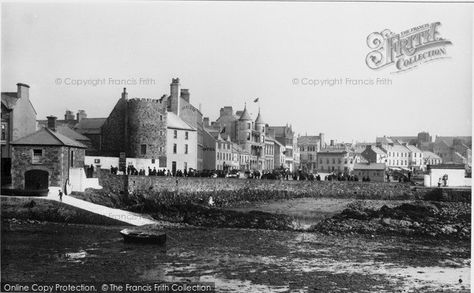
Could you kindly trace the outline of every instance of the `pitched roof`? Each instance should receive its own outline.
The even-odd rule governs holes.
[[[423,152],[415,146],[411,145],[407,145],[406,147],[412,152],[416,152],[418,153]]]
[[[251,118],[247,111],[246,106],[245,106],[243,111],[239,119],[239,120],[243,121],[241,120],[251,120]]]
[[[428,159],[442,159],[439,156],[434,153],[430,151],[423,151],[423,158]]]
[[[8,109],[13,109],[15,106],[18,100],[17,93],[15,92],[5,92],[1,93],[1,101],[4,106]]]
[[[89,141],[91,140],[87,137],[75,131],[69,127],[65,125],[61,125],[56,127],[56,131],[61,134],[74,140],[81,141]]]
[[[385,164],[383,163],[368,163],[370,164],[362,163],[355,163],[354,166],[354,170],[385,170]]]
[[[320,136],[301,136],[297,138],[297,143],[300,144],[319,144],[320,140]]]
[[[85,145],[59,133],[52,130],[48,128],[41,128],[41,129],[33,133],[23,137],[16,140],[11,143],[13,145],[29,145],[58,146],[67,146],[81,148],[88,148]]]
[[[77,131],[83,134],[100,134],[101,132],[101,128],[107,119],[108,118],[82,118],[79,122],[74,128]]]
[[[191,126],[184,121],[174,113],[172,112],[167,112],[167,128],[196,131],[194,130],[197,130]]]

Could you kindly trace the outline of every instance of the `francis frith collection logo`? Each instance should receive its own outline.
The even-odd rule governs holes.
[[[388,29],[378,32],[371,33],[367,38],[367,45],[372,51],[367,54],[366,59],[366,63],[369,68],[375,70],[393,66],[395,67],[393,72],[399,72],[411,69],[421,64],[435,60],[448,57],[446,46],[452,44],[451,41],[442,38],[438,30],[441,25],[441,22],[433,22],[414,27],[399,33],[394,33]]]

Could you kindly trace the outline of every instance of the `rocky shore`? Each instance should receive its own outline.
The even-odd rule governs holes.
[[[294,217],[284,214],[251,210],[243,212],[226,209],[219,207],[208,207],[206,197],[192,202],[187,201],[181,202],[173,199],[170,193],[170,201],[163,201],[163,197],[156,198],[141,196],[137,194],[125,195],[118,195],[106,191],[88,190],[85,194],[78,195],[81,199],[116,208],[121,208],[135,212],[146,213],[158,220],[204,227],[254,228],[259,229],[303,231],[338,234],[395,235],[414,237],[443,238],[454,238],[462,240],[470,240],[471,235],[471,204],[463,202],[451,202],[415,200],[399,204],[392,201],[379,201],[385,203],[374,206],[374,200],[365,200],[349,201],[346,209],[309,227],[300,227]]]
[[[363,201],[359,201],[350,205],[340,213],[313,226],[308,230],[330,234],[337,233],[349,234],[353,233],[375,235],[401,235],[413,237],[417,236],[435,238],[453,238],[470,241],[471,235],[471,205],[467,203],[415,201],[411,203],[407,203],[391,208],[384,205],[380,209],[375,209],[365,205]]]

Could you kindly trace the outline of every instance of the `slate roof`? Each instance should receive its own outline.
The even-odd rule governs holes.
[[[172,112],[167,112],[167,128],[196,131],[194,130],[197,130],[191,126],[184,121],[174,113]]]
[[[354,170],[385,170],[385,164],[383,163],[372,163],[368,164],[362,163],[355,163],[354,166]]]
[[[108,118],[84,118],[79,121],[79,123],[73,128],[77,131],[83,134],[100,134],[101,132],[101,128],[107,119]]]
[[[87,137],[75,131],[69,127],[65,125],[61,125],[56,127],[56,131],[61,134],[65,136],[74,140],[81,141],[89,141],[91,140]]]
[[[11,143],[13,145],[25,145],[42,146],[40,145],[47,146],[67,146],[79,148],[88,148],[85,145],[59,133],[52,130],[48,128],[43,128],[33,133],[23,137],[16,140]]]
[[[8,109],[13,109],[18,101],[17,94],[16,92],[4,92],[2,93],[1,94],[1,101],[4,106]]]

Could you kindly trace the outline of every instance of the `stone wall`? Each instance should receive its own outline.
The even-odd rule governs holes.
[[[35,169],[47,171],[49,174],[49,186],[63,186],[63,167],[64,161],[62,158],[65,151],[67,156],[67,151],[64,147],[50,146],[40,146],[36,147],[28,146],[14,146],[12,153],[12,178],[13,188],[18,189],[24,189],[25,180],[24,175],[26,171]],[[43,149],[43,156],[37,164],[32,164],[33,149]]]
[[[115,190],[114,194],[123,193],[142,196],[146,198],[152,198],[167,204],[186,203],[195,203],[207,201],[208,197],[212,196],[217,205],[224,206],[230,204],[251,201],[258,201],[310,197],[352,198],[365,199],[404,200],[433,200],[470,202],[470,190],[447,190],[440,191],[436,189],[424,188],[415,188],[408,184],[396,183],[321,181],[294,181],[264,180],[230,179],[218,178],[214,179],[206,178],[195,178],[148,176],[123,176],[110,174],[108,170],[101,170],[104,175],[100,180],[100,184],[110,191]]]
[[[129,151],[127,154],[128,157],[138,158],[157,159],[166,157],[166,140],[167,136],[166,132],[167,128],[167,114],[166,105],[161,100],[153,99],[130,99],[128,102],[127,116],[128,114],[128,143]],[[141,149],[141,145],[146,145],[146,154],[142,154]]]
[[[100,151],[102,155],[107,156],[119,156],[120,152],[126,152],[125,129],[126,122],[127,100],[124,98],[120,98],[114,108],[101,128],[102,138],[101,150]]]

